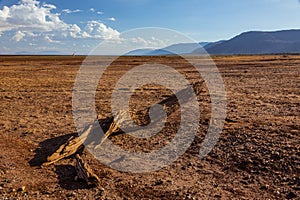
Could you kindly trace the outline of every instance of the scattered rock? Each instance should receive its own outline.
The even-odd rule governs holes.
[[[74,192],[70,193],[65,196],[69,198],[72,197],[73,197],[77,194]]]
[[[260,187],[261,190],[265,190],[269,189],[269,185],[264,185]]]
[[[155,182],[154,185],[154,186],[158,186],[163,184],[164,183],[163,180],[159,180]]]
[[[23,186],[19,188],[18,187],[17,192],[21,192],[25,191],[26,187],[24,186]]]
[[[297,197],[297,196],[294,192],[290,192],[286,197],[288,199],[293,199]]]
[[[6,95],[3,97],[7,99],[12,99],[14,97]]]

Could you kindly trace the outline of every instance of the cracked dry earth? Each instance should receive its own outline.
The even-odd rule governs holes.
[[[66,159],[44,168],[40,167],[48,155],[52,153],[71,136],[77,134],[72,115],[72,92],[77,72],[85,57],[45,56],[28,57],[0,56],[0,199],[300,199],[300,55],[271,55],[269,56],[217,56],[213,58],[223,78],[227,96],[227,115],[224,127],[217,144],[207,156],[200,160],[198,156],[210,119],[210,100],[205,84],[198,98],[201,114],[199,130],[193,142],[184,155],[172,164],[158,171],[139,174],[120,172],[104,165],[85,150],[82,156],[99,177],[103,188],[88,188],[84,182],[75,181],[74,157]],[[96,107],[98,116],[107,117],[110,113],[110,95],[116,81],[128,70],[137,65],[149,62],[155,62],[167,64],[183,74],[193,83],[202,79],[195,71],[181,59],[174,57],[126,57],[118,60],[104,74],[99,83],[96,95]],[[148,152],[161,148],[171,140],[178,128],[180,112],[176,112],[168,117],[165,128],[157,135],[149,140],[136,139],[122,133],[109,139],[115,144],[129,151]],[[130,104],[133,115],[140,109],[162,100],[172,94],[170,90],[156,85],[147,85],[134,93]]]

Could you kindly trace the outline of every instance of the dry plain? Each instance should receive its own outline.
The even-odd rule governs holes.
[[[210,103],[205,86],[198,98],[201,112],[200,128],[194,141],[184,155],[171,165],[158,171],[141,174],[119,172],[102,164],[88,152],[83,151],[83,157],[101,179],[102,191],[98,188],[88,188],[85,183],[75,181],[74,158],[66,159],[44,168],[39,167],[45,158],[72,135],[77,134],[72,115],[72,92],[77,72],[84,58],[83,56],[0,56],[0,199],[146,199],[300,199],[300,55],[266,55],[264,56],[218,56],[212,57],[223,78],[227,96],[227,115],[224,127],[217,144],[207,157],[200,160],[198,154],[210,117]],[[188,66],[175,57],[124,57],[119,60],[105,73],[98,86],[96,97],[96,105],[99,116],[110,115],[110,96],[115,82],[132,66],[154,61],[170,65],[194,82],[201,78]],[[177,113],[173,113],[168,122],[168,127],[152,140],[136,140],[121,134],[109,139],[124,149],[148,152],[156,148],[160,148],[170,140],[179,123]],[[132,99],[132,109],[135,113],[140,108],[163,99],[171,93],[164,88],[150,87],[136,92]]]

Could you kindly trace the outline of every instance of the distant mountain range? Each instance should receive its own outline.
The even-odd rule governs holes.
[[[252,31],[243,33],[233,38],[228,40],[224,40],[216,42],[202,42],[198,44],[186,43],[174,44],[170,46],[160,49],[142,49],[131,51],[126,55],[146,55],[150,56],[157,55],[163,55],[186,54],[204,54],[203,48],[211,55],[226,55],[249,54],[269,54],[292,53],[300,53],[300,30],[283,30],[281,31],[268,32],[258,31]]]
[[[61,55],[64,53],[57,51],[46,51],[36,52],[20,51],[21,52],[16,52],[17,55]]]
[[[125,55],[146,55],[150,56],[157,55],[164,55],[181,54],[185,54],[190,53],[197,50],[199,48],[199,44],[195,43],[181,43],[177,44],[174,44],[170,46],[160,49],[139,49],[131,51]],[[204,43],[207,44],[209,43]]]

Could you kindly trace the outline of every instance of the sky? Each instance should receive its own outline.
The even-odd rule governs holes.
[[[71,54],[75,52],[79,54],[87,54],[100,43],[105,40],[123,41],[122,33],[138,28],[151,27],[158,27],[175,30],[197,42],[208,42],[229,39],[243,32],[255,30],[260,31],[270,31],[292,29],[300,29],[300,0],[294,0],[183,0],[83,0],[0,0],[0,54],[43,53]],[[157,47],[170,44],[170,42],[164,42],[164,38],[156,38],[152,37],[147,39],[140,35],[133,39],[136,43],[141,42],[141,48],[150,43],[154,48],[157,41]]]

